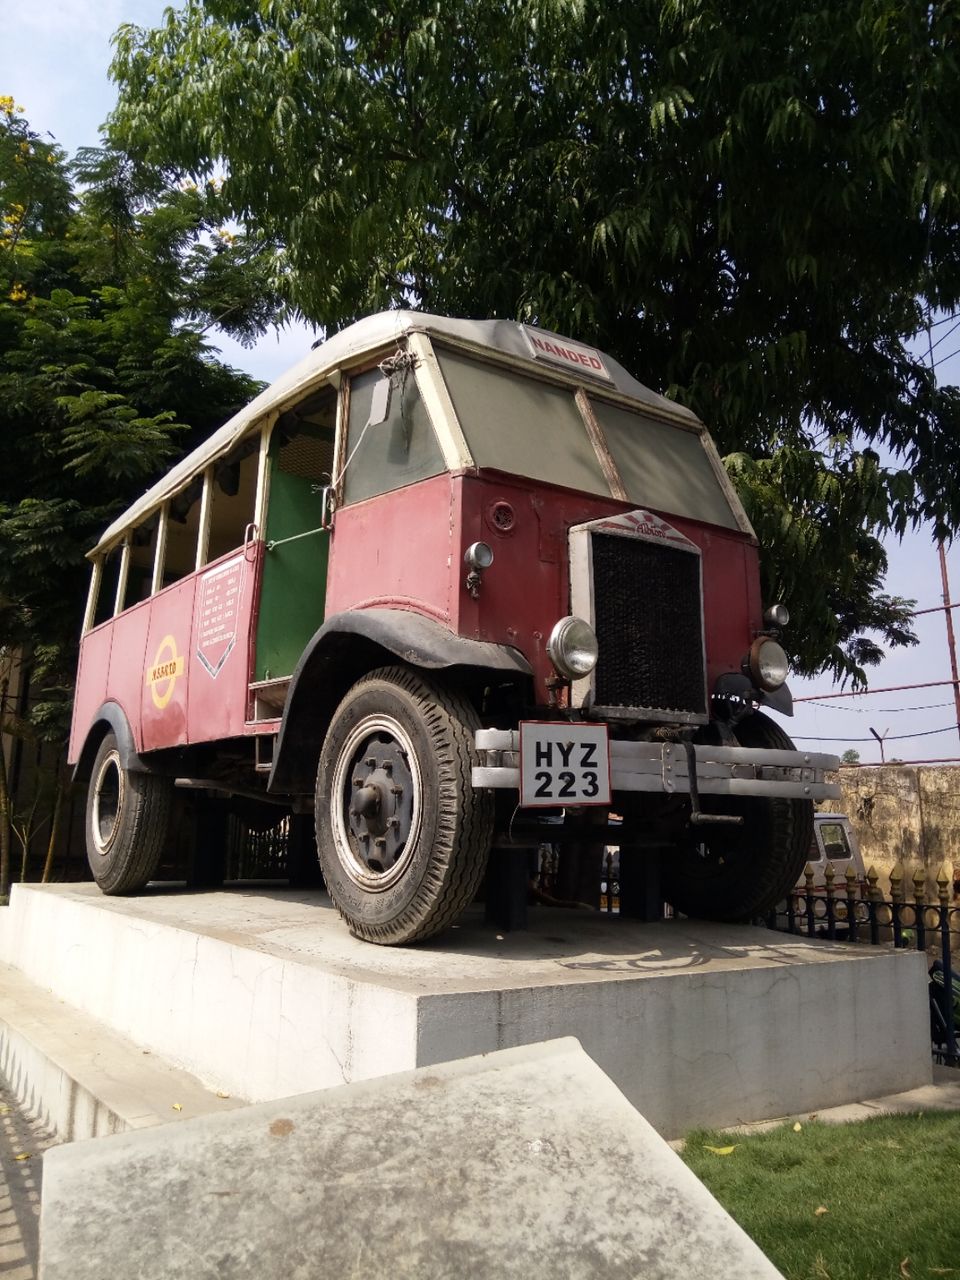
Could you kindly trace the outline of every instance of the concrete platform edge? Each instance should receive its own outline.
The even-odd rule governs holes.
[[[52,1130],[60,1140],[68,1142],[157,1126],[209,1113],[223,1112],[246,1105],[243,1098],[219,1097],[191,1075],[137,1048],[101,1024],[66,1006],[50,993],[40,990],[7,965],[0,965],[0,1075],[23,1110]]]
[[[849,947],[794,938],[751,927],[677,922],[649,926],[565,918],[540,912],[525,934],[496,936],[468,915],[451,935],[426,948],[379,949],[356,942],[320,899],[265,893],[163,894],[137,900],[104,902],[86,887],[19,887],[0,929],[0,947],[19,972],[72,1008],[217,1089],[256,1101],[280,1098],[469,1056],[572,1035],[660,1133],[673,1138],[698,1125],[732,1125],[877,1098],[931,1083],[925,959],[917,953]]]

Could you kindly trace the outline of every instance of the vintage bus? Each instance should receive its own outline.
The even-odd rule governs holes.
[[[171,470],[107,529],[96,548],[81,647],[69,759],[87,782],[86,837],[92,873],[105,893],[135,893],[154,875],[190,791],[315,817],[318,858],[331,898],[356,936],[397,945],[431,937],[454,921],[479,891],[491,847],[536,842],[538,815],[600,840],[606,813],[617,812],[619,845],[660,861],[664,896],[683,913],[726,919],[749,919],[785,896],[802,870],[810,843],[813,801],[838,794],[824,776],[836,759],[799,751],[762,708],[790,713],[783,607],[761,608],[756,538],[706,430],[693,414],[641,385],[608,355],[568,338],[508,321],[469,321],[396,310],[360,321],[323,343]]]

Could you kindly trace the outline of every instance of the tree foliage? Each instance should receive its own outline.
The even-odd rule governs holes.
[[[276,293],[263,294],[261,265],[243,275],[249,246],[234,248],[235,236],[214,234],[221,221],[218,192],[164,187],[155,179],[137,186],[130,163],[114,153],[87,151],[76,168],[85,185],[77,191],[65,153],[34,131],[12,99],[0,97],[0,388],[0,432],[4,453],[0,486],[0,647],[27,646],[47,657],[67,685],[86,578],[83,556],[104,525],[196,437],[206,435],[257,391],[256,382],[214,360],[199,330],[186,322],[234,324],[241,335],[258,332],[277,310]]]
[[[335,328],[370,310],[409,303],[450,314],[522,317],[613,351],[637,375],[695,409],[709,424],[763,533],[767,593],[786,595],[796,621],[790,632],[800,666],[857,677],[880,653],[866,629],[895,644],[908,639],[904,605],[882,595],[884,557],[876,535],[929,521],[948,536],[960,523],[960,398],[954,387],[940,387],[917,347],[930,314],[952,313],[960,298],[957,5],[869,0],[721,3],[715,0],[622,0],[592,6],[576,0],[300,0],[189,0],[156,30],[120,29],[113,71],[121,89],[112,134],[131,154],[201,182],[223,171],[226,208],[281,246],[291,297],[313,321]],[[863,449],[882,445],[896,461],[877,467]],[[802,541],[806,576],[792,557]],[[814,527],[827,511],[830,533]]]
[[[5,695],[10,672],[18,663],[30,665],[32,701],[27,715],[15,713],[8,698],[0,699],[0,728],[24,741],[60,743],[68,723],[77,645],[89,572],[84,556],[107,523],[192,442],[210,432],[260,389],[252,379],[215,361],[201,330],[216,323],[248,338],[280,313],[275,290],[265,288],[268,257],[257,255],[247,237],[222,230],[222,203],[215,185],[185,189],[167,184],[111,151],[86,151],[73,171],[61,149],[34,130],[12,98],[0,96],[0,566],[0,693]],[[0,896],[4,892],[11,830],[19,830],[0,776]],[[30,800],[26,826],[32,824],[37,806]]]

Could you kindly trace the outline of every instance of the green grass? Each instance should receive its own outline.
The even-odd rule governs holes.
[[[960,1280],[960,1113],[927,1112],[919,1115],[879,1117],[849,1125],[804,1124],[798,1133],[789,1125],[764,1133],[741,1136],[701,1130],[689,1134],[682,1157],[720,1202],[789,1280],[923,1280],[940,1275]],[[706,1148],[735,1148],[729,1155],[717,1155]]]

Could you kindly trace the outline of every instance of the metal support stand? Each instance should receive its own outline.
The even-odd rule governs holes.
[[[188,859],[187,874],[187,886],[193,888],[213,888],[221,886],[224,880],[227,849],[227,824],[228,816],[225,804],[210,801],[207,797],[199,794],[195,798],[196,814],[193,824],[193,840]]]
[[[622,846],[620,852],[620,917],[649,922],[660,920],[663,915],[663,902],[661,882],[661,852],[649,849],[645,850]]]
[[[288,874],[290,886],[298,888],[324,888],[324,883],[318,860],[316,846],[313,814],[293,814],[290,818],[288,842]]]
[[[531,851],[513,848],[507,849],[494,848],[491,852],[487,870],[485,913],[486,922],[505,932],[526,929],[528,925],[528,899]]]

